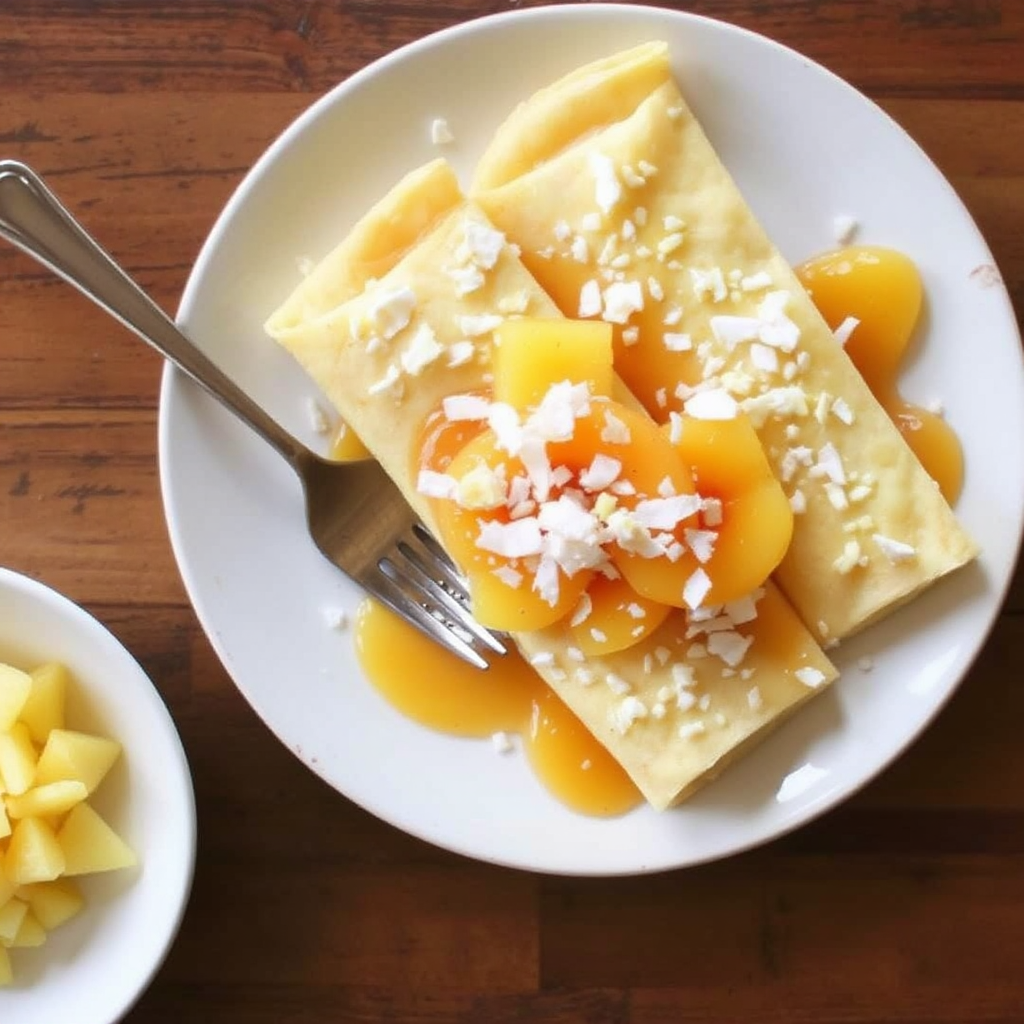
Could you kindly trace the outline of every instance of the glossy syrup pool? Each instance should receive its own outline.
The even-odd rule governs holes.
[[[515,650],[495,660],[485,673],[458,660],[375,601],[363,601],[356,622],[357,652],[365,674],[392,705],[414,720],[429,727],[462,737],[489,737],[500,732],[517,734],[534,771],[549,790],[569,807],[592,816],[614,816],[627,811],[642,801],[639,793],[625,772]]]
[[[517,734],[533,770],[556,798],[580,813],[596,816],[620,816],[643,801],[628,775],[515,651],[483,672],[462,663],[371,599],[361,605],[356,624],[357,651],[365,674],[389,702],[407,716],[428,727],[458,736],[486,738],[500,732]],[[860,321],[846,345],[846,351],[949,502],[958,496],[964,475],[962,453],[956,435],[939,416],[904,401],[898,390],[898,371],[920,315],[924,295],[915,265],[900,253],[882,248],[850,247],[809,260],[796,271],[827,323],[834,329],[851,315]],[[439,469],[468,438],[466,433],[430,423],[423,439]]]
[[[937,482],[947,502],[954,503],[961,490],[964,470],[962,450],[956,434],[939,415],[903,400],[898,388],[898,373],[921,315],[924,295],[919,273],[912,260],[897,251],[878,247],[849,247],[811,259],[796,268],[796,273],[829,326],[834,330],[850,315],[859,321],[844,348],[929,474]]]

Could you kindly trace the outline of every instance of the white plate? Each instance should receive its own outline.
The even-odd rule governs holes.
[[[22,1024],[52,1024],[61,1020],[81,1024],[112,1024],[130,1009],[160,966],[178,930],[191,887],[196,845],[195,810],[190,772],[173,722],[154,686],[130,654],[106,628],[70,600],[28,577],[0,568],[0,659],[26,669],[53,659],[67,664],[75,683],[68,693],[67,726],[109,736],[122,743],[123,755],[89,800],[140,856],[137,868],[77,879],[87,903],[80,915],[51,932],[41,948],[10,950],[15,985],[0,990],[0,1020]]]
[[[698,17],[649,8],[595,5],[534,9],[468,23],[402,49],[347,80],[300,117],[255,166],[220,217],[198,261],[181,304],[181,319],[192,336],[283,424],[313,444],[303,400],[313,393],[302,372],[263,336],[261,322],[298,281],[297,257],[321,257],[398,176],[443,151],[465,180],[498,122],[531,91],[588,60],[649,39],[666,39],[684,92],[763,223],[793,262],[830,248],[834,215],[855,215],[862,240],[892,246],[913,256],[923,274],[931,309],[923,348],[902,379],[905,393],[922,401],[940,397],[966,448],[968,481],[957,511],[985,548],[980,561],[838,652],[843,680],[686,806],[660,815],[646,808],[609,822],[575,815],[546,794],[521,757],[495,757],[489,743],[448,738],[417,726],[389,707],[359,672],[350,635],[326,627],[325,607],[355,608],[360,595],[319,555],[305,534],[299,486],[278,456],[177,373],[166,373],[161,404],[161,473],[172,541],[189,594],[213,644],[240,689],[273,731],[318,774],[358,804],[409,833],[474,857],[536,870],[577,874],[637,873],[692,864],[726,855],[777,836],[835,805],[889,763],[927,724],[969,667],[998,611],[1016,554],[1024,505],[1024,466],[1004,457],[999,438],[1024,438],[1024,379],[1014,318],[984,242],[950,186],[906,134],[866,98],[806,58],[749,32]],[[456,142],[440,151],[429,143],[429,124],[437,116],[447,117]],[[877,667],[868,675],[853,666],[868,653]]]

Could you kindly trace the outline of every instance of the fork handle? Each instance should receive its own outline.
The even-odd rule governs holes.
[[[30,255],[96,303],[188,375],[260,435],[296,468],[311,454],[229,378],[181,332],[177,326],[82,227],[34,171],[16,160],[0,160],[0,236]]]

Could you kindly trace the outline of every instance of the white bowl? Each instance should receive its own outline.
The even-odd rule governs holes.
[[[53,931],[40,948],[11,950],[14,985],[0,990],[0,1021],[22,1024],[113,1024],[129,1010],[159,968],[179,927],[191,887],[196,849],[195,807],[190,772],[175,726],[155,687],[131,655],[103,625],[71,601],[37,581],[0,568],[0,660],[28,669],[47,660],[64,662],[75,682],[68,694],[67,725],[109,736],[121,742],[124,753],[90,800],[139,856],[138,868],[78,878],[87,905],[79,915]]]

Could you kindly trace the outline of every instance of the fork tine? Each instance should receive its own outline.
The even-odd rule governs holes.
[[[421,522],[416,521],[412,525],[412,530],[417,538],[430,553],[434,560],[451,575],[460,593],[465,594],[465,585],[461,573],[447,552]]]
[[[421,604],[407,594],[398,582],[384,571],[383,566],[388,564],[394,572],[394,566],[382,559],[377,571],[365,574],[361,581],[366,590],[433,641],[440,644],[465,661],[479,669],[487,669],[489,665],[485,658],[468,642]]]
[[[438,542],[421,523],[415,522],[412,527],[413,532],[431,559],[431,575],[462,604],[464,608],[469,609],[471,603],[465,578],[454,562]]]
[[[446,588],[443,581],[438,581],[431,570],[439,567],[429,565],[420,553],[405,541],[399,541],[396,546],[409,564],[409,568],[417,583],[454,618],[465,629],[476,639],[498,654],[508,653],[506,647],[488,630],[477,622],[463,602]]]

